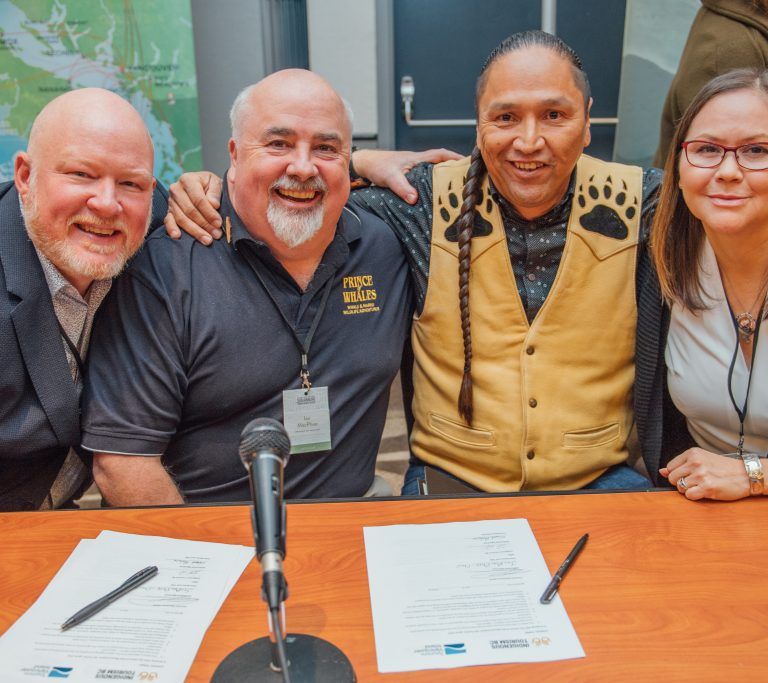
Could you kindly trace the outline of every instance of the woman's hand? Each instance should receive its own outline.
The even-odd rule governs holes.
[[[742,460],[712,453],[700,448],[690,448],[671,460],[666,467],[660,469],[660,474],[668,479],[677,490],[691,500],[710,499],[726,501],[740,499],[750,495],[749,479]]]

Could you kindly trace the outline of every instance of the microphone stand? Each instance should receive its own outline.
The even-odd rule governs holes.
[[[285,632],[285,610],[284,603],[281,603],[280,608],[271,608],[268,612],[268,619],[270,635],[271,651],[270,669],[274,672],[282,674],[283,683],[291,683],[289,670],[290,662],[286,651]]]
[[[349,660],[341,650],[326,640],[308,634],[287,634],[285,626],[285,600],[288,596],[288,587],[282,571],[264,571],[261,595],[263,600],[269,605],[276,589],[279,596],[279,607],[270,604],[267,611],[269,635],[246,643],[233,651],[219,664],[211,679],[211,683],[240,683],[244,681],[295,683],[356,683],[356,676]],[[251,512],[256,554],[258,558],[259,543],[255,504]],[[248,467],[252,498],[256,500],[254,493],[255,489],[252,460]],[[278,563],[271,557],[280,553],[263,553],[260,560],[266,564]],[[285,503],[281,501],[283,516],[285,520]],[[279,586],[274,586],[274,579],[279,579]],[[285,528],[283,525],[283,553]]]

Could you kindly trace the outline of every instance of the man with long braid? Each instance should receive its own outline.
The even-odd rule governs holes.
[[[406,175],[413,188],[398,180],[394,166],[404,157],[382,152],[357,152],[353,162],[359,174],[397,188],[406,203],[378,186],[356,192],[353,201],[382,217],[400,237],[409,260],[418,298],[412,336],[414,351],[414,426],[411,437],[412,463],[402,492],[413,493],[426,464],[484,491],[563,490],[586,488],[643,488],[651,482],[626,465],[628,436],[632,423],[637,274],[661,174],[597,160],[582,154],[589,141],[590,86],[577,55],[561,39],[533,30],[509,37],[490,54],[477,83],[477,145],[470,158],[414,168]],[[189,199],[179,196],[175,205],[189,207]],[[190,199],[200,206],[201,188]]]

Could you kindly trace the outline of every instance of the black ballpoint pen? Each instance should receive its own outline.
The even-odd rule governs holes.
[[[542,595],[540,599],[540,604],[549,604],[556,594],[565,574],[581,551],[588,540],[589,534],[584,534],[577,542],[555,574]]]
[[[91,603],[80,610],[64,622],[61,626],[61,630],[63,631],[81,623],[97,613],[119,598],[141,585],[153,577],[158,573],[158,566],[150,566],[141,570],[129,578],[117,588],[106,595]]]

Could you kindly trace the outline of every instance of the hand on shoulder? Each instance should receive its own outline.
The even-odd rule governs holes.
[[[222,236],[221,225],[221,218],[218,213],[223,187],[222,179],[209,171],[183,173],[178,181],[170,186],[169,209],[164,222],[168,235],[175,239],[180,238],[182,229],[203,244],[210,245],[213,239],[218,239]]]

